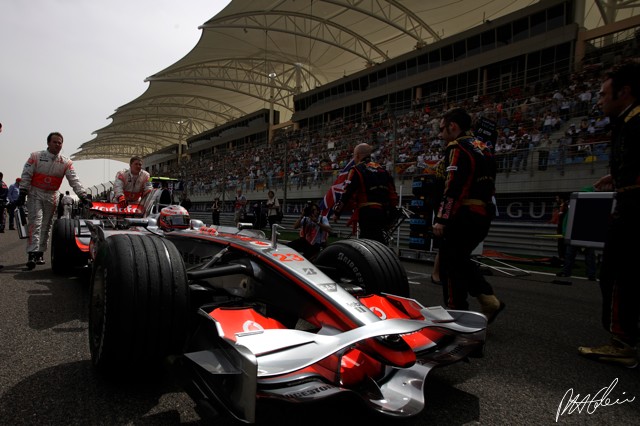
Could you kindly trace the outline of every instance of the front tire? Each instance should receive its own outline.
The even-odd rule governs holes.
[[[406,297],[409,297],[409,286],[406,271],[391,248],[377,241],[365,239],[348,239],[335,242],[319,253],[314,262],[318,266],[331,278],[338,284],[356,285],[364,290],[365,294],[371,294],[388,293]]]
[[[93,364],[101,371],[155,364],[170,354],[181,353],[187,336],[188,310],[188,285],[185,266],[175,246],[169,241],[160,237],[128,234],[110,236],[100,247],[92,272],[91,282],[89,328],[90,347]]]

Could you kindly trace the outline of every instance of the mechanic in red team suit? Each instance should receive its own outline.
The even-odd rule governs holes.
[[[143,165],[142,159],[136,155],[130,158],[130,168],[117,172],[114,186],[114,198],[120,208],[124,208],[131,203],[136,203],[145,195],[153,189],[152,183],[150,181],[150,174],[142,169]]]
[[[27,268],[31,270],[37,265],[41,265],[45,263],[43,255],[47,248],[49,236],[53,222],[53,216],[56,211],[58,199],[58,191],[65,176],[83,206],[90,207],[92,204],[75,172],[72,160],[60,154],[63,144],[63,136],[58,132],[51,132],[47,138],[48,149],[31,153],[23,169],[20,184],[20,193],[15,206],[21,206],[27,203],[28,217],[28,228],[27,251],[28,255]]]
[[[360,231],[360,238],[372,239],[387,245],[384,231],[390,227],[392,219],[392,210],[398,205],[398,197],[393,178],[385,168],[371,159],[372,147],[365,143],[355,146],[353,157],[355,166],[351,168],[345,182],[345,190],[340,200],[334,207],[334,222],[337,222],[342,211],[352,202],[355,206],[351,221],[357,221]]]
[[[434,236],[441,239],[439,251],[440,277],[442,282],[444,301],[449,309],[468,310],[467,294],[477,298],[483,312],[491,323],[505,305],[497,299],[492,288],[471,258],[472,251],[487,237],[491,222],[496,213],[493,198],[495,191],[496,162],[489,148],[483,142],[476,139],[470,131],[472,122],[468,113],[463,108],[454,108],[444,114],[440,122],[440,137],[447,143],[441,165],[443,171],[444,191],[434,221],[433,230]]]

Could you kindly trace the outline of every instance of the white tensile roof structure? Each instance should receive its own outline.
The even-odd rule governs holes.
[[[196,46],[180,60],[148,78],[149,87],[142,95],[117,109],[110,117],[111,124],[94,132],[95,138],[85,143],[72,155],[73,160],[110,159],[127,162],[133,153],[145,156],[164,148],[185,143],[188,136],[201,133],[271,105],[280,112],[280,123],[289,120],[293,113],[293,96],[315,88],[508,14],[539,2],[534,0],[233,0],[225,9],[201,25],[202,35]],[[637,16],[640,8],[640,0],[575,0],[576,10],[583,10],[584,20],[580,26],[589,30]]]

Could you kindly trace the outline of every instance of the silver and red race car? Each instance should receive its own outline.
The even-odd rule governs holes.
[[[201,415],[206,418],[226,413],[243,422],[256,422],[256,402],[270,398],[295,403],[315,401],[342,393],[355,394],[376,412],[398,417],[417,415],[424,407],[424,384],[431,369],[483,354],[487,319],[480,313],[426,307],[410,297],[406,272],[392,250],[376,241],[349,239],[330,244],[311,262],[278,240],[276,228],[270,240],[259,230],[207,225],[192,219],[188,230],[162,230],[157,223],[157,194],[153,193],[135,212],[138,217],[113,220],[84,220],[74,226],[74,249],[87,254],[91,266],[90,347],[94,367],[109,372],[169,361],[186,392],[193,398]],[[86,253],[76,244],[86,235],[78,229],[90,231]]]

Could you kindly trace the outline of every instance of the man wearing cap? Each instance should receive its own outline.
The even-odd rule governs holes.
[[[15,211],[16,203],[19,197],[20,190],[19,189],[21,178],[17,177],[14,183],[9,186],[8,198],[9,202],[7,207],[8,211],[9,227],[10,231],[15,229],[15,219],[14,215]]]
[[[56,211],[58,199],[57,193],[65,177],[70,185],[78,196],[81,204],[88,207],[92,205],[88,198],[85,190],[75,172],[72,160],[61,154],[63,142],[63,136],[58,132],[51,132],[47,138],[48,149],[31,153],[23,169],[20,185],[20,191],[16,206],[21,206],[27,203],[28,219],[28,230],[27,249],[28,259],[26,266],[30,271],[37,265],[45,264],[43,255],[47,248],[49,237],[53,223],[53,216]]]

